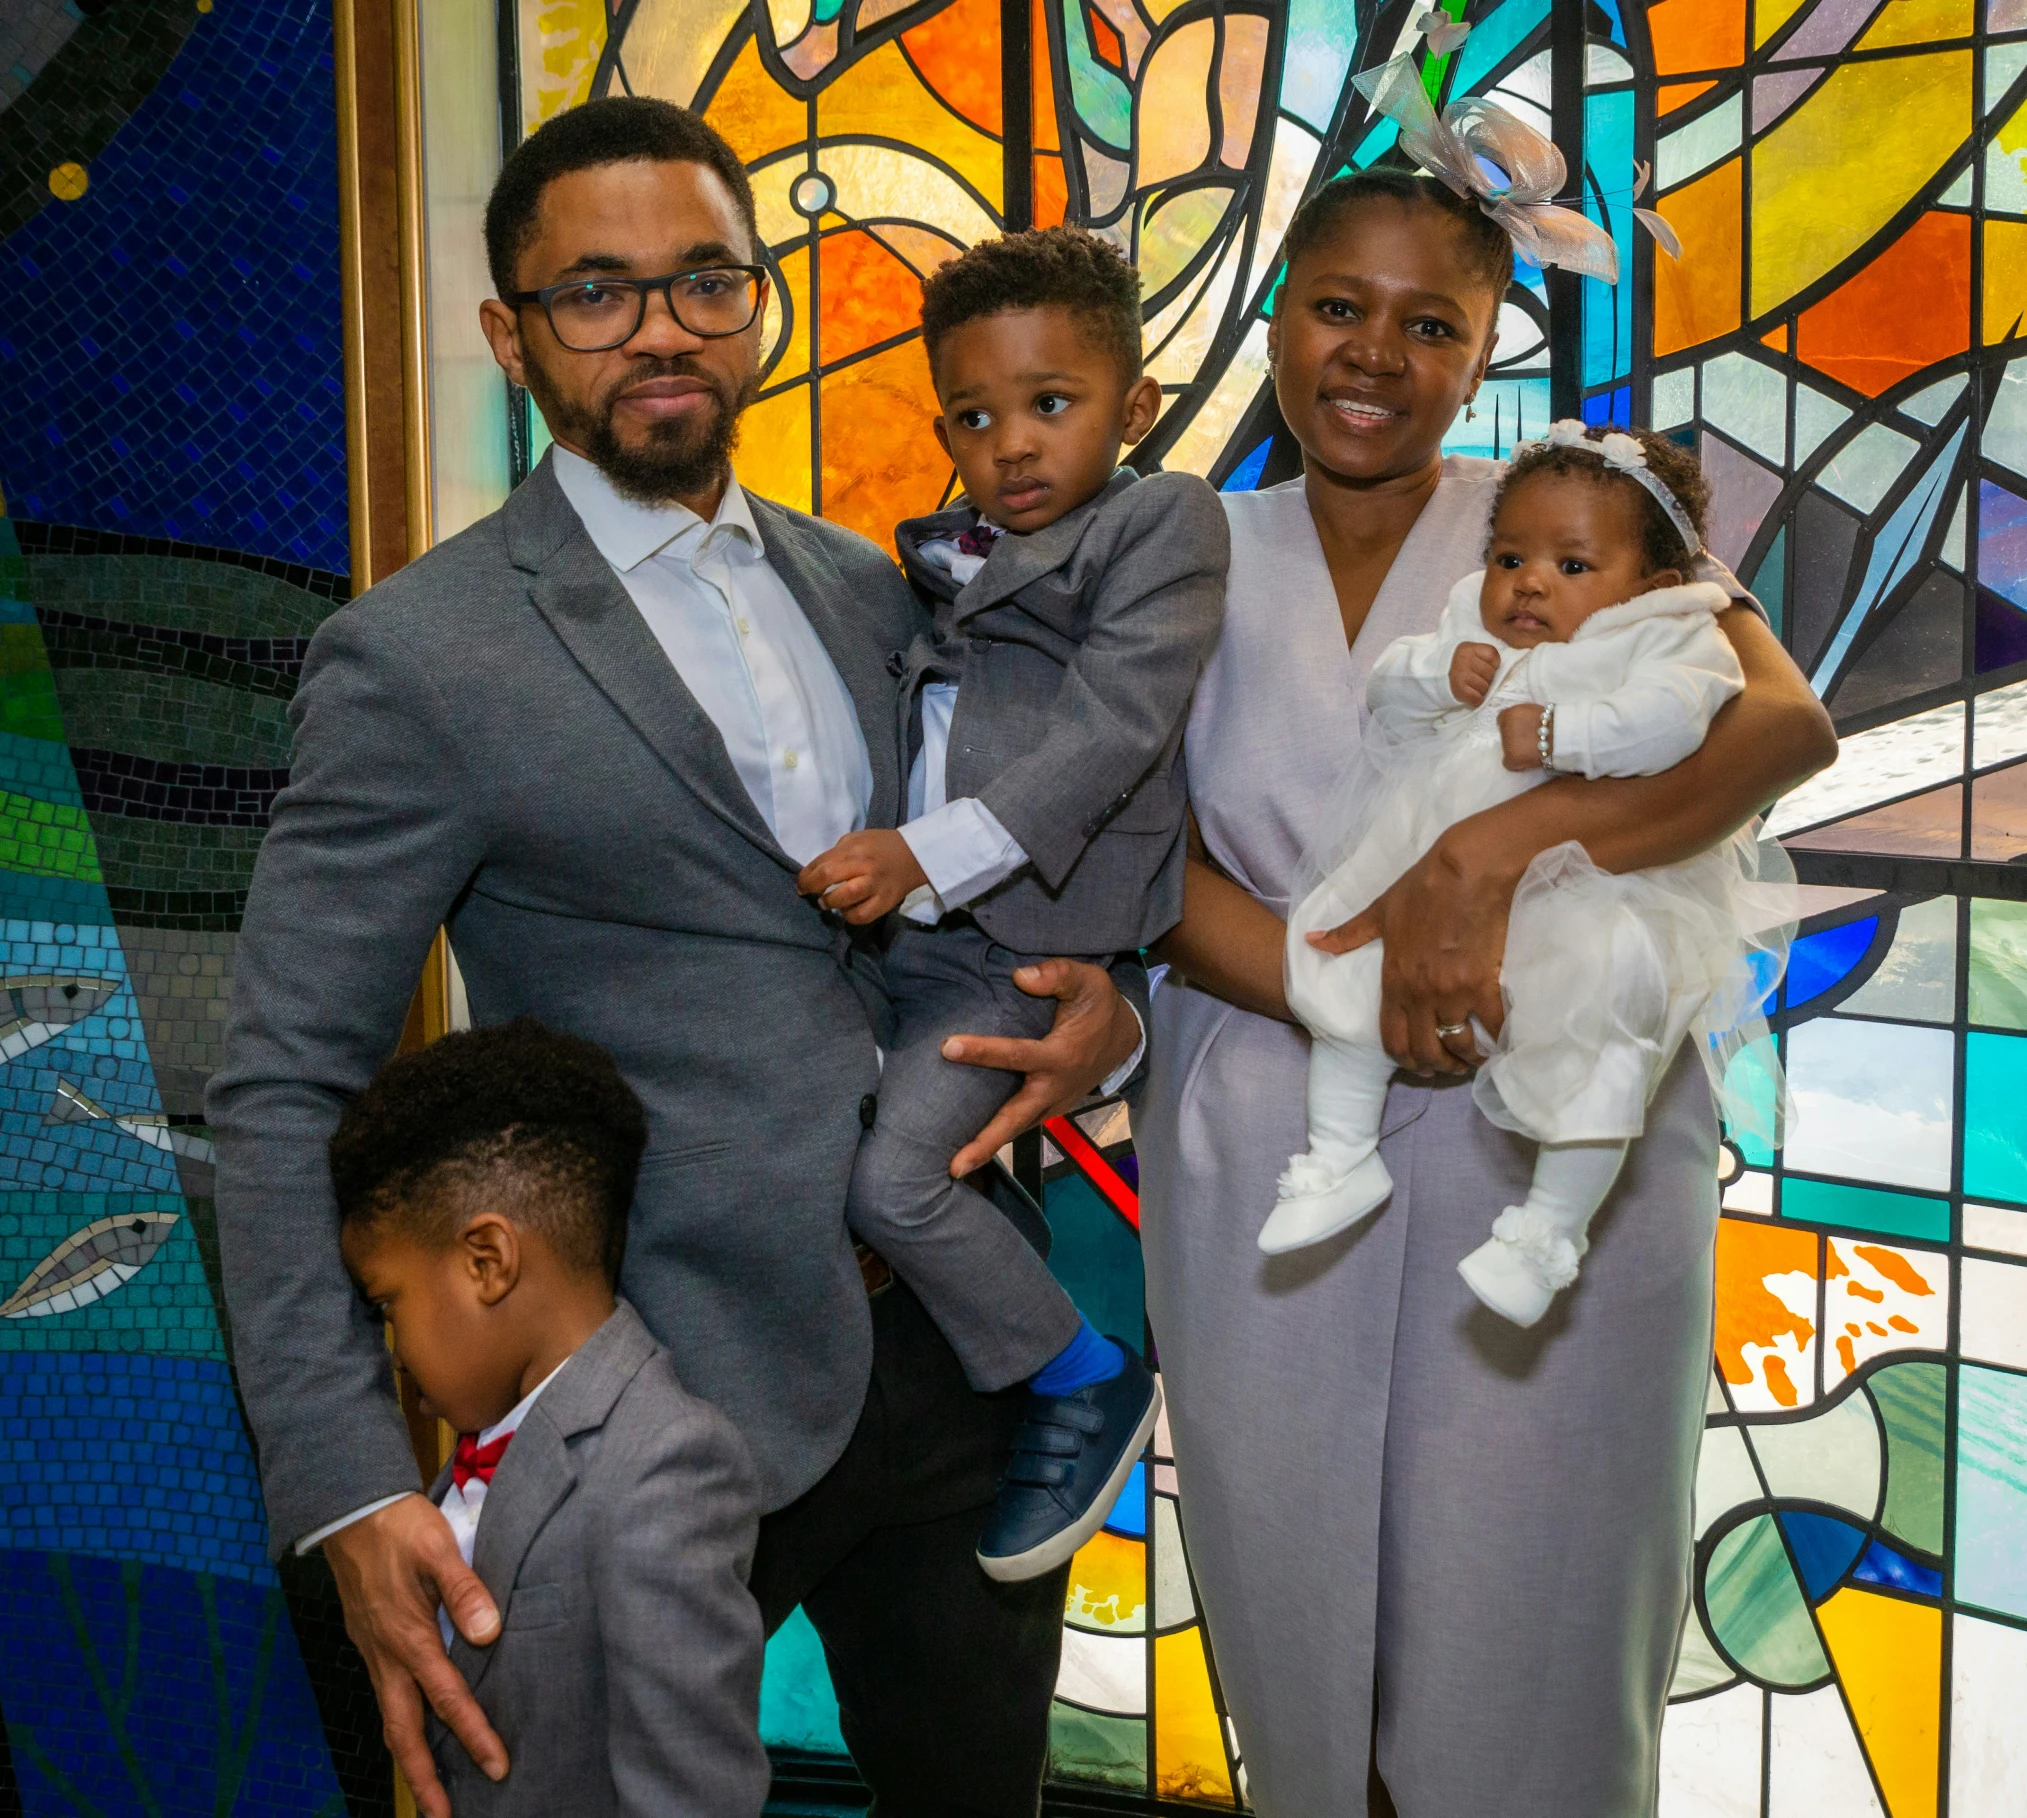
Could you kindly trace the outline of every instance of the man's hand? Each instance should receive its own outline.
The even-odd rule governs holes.
[[[1492,645],[1467,641],[1459,645],[1454,653],[1449,673],[1449,683],[1452,694],[1464,705],[1475,708],[1483,703],[1498,673],[1499,656]]]
[[[952,1159],[950,1174],[960,1178],[989,1162],[1003,1145],[1040,1121],[1074,1107],[1133,1054],[1142,1037],[1138,1019],[1102,967],[1058,957],[1014,972],[1016,985],[1031,996],[1056,998],[1060,1004],[1049,1035],[1039,1040],[951,1035],[940,1050],[946,1060],[1024,1074],[1025,1082],[981,1133]]]
[[[426,1498],[413,1494],[332,1534],[322,1545],[342,1597],[348,1634],[366,1661],[382,1716],[384,1739],[412,1790],[422,1818],[451,1818],[450,1804],[436,1773],[424,1732],[422,1699],[434,1709],[489,1779],[501,1780],[509,1769],[508,1753],[445,1651],[435,1613],[440,1600],[465,1639],[478,1647],[494,1642],[500,1630],[499,1613],[479,1577],[464,1563],[446,1519]]]
[[[891,830],[868,830],[847,834],[829,850],[806,865],[797,878],[797,891],[816,898],[822,907],[841,913],[846,921],[860,925],[876,921],[900,905],[911,892],[929,881],[903,835]]]
[[[1502,710],[1498,717],[1504,766],[1510,771],[1523,772],[1541,768],[1540,728],[1546,709],[1539,704],[1523,702]]]

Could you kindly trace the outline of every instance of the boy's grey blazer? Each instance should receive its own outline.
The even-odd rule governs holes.
[[[431,1714],[429,1742],[458,1818],[734,1818],[762,1811],[770,1769],[757,1727],[763,1644],[761,1615],[746,1586],[758,1529],[758,1486],[743,1444],[721,1414],[683,1391],[669,1358],[623,1301],[536,1400],[494,1471],[477,1525],[473,1563],[503,1617],[497,1641],[482,1649],[454,1637],[450,1655],[508,1749],[512,1765],[504,1782],[489,1782],[448,1729]],[[452,1479],[447,1466],[431,1493],[440,1502]]]
[[[294,766],[260,853],[240,937],[226,1058],[206,1101],[218,1138],[218,1224],[242,1388],[258,1441],[275,1550],[375,1499],[419,1486],[378,1325],[341,1266],[324,1146],[345,1103],[394,1049],[433,929],[447,918],[477,1023],[527,1014],[605,1046],[646,1104],[651,1128],[627,1243],[622,1290],[673,1355],[684,1385],[729,1415],[753,1454],[767,1507],[792,1501],[838,1457],[862,1408],[870,1366],[870,1315],[842,1215],[866,1097],[877,1092],[876,991],[846,930],[795,893],[796,869],[753,806],[722,744],[544,464],[500,509],[335,613],[313,639],[293,708]],[[910,643],[927,618],[892,561],[856,534],[752,498],[768,557],[821,638],[860,711],[873,767],[872,825],[893,826],[900,797],[888,653]]]
[[[896,534],[908,578],[934,603],[934,632],[917,639],[901,660],[903,753],[916,692],[922,680],[953,679],[960,684],[946,762],[946,796],[978,798],[1028,855],[1029,865],[964,907],[992,939],[1017,952],[1099,955],[1148,946],[1181,918],[1186,792],[1181,740],[1189,699],[1221,628],[1230,543],[1226,517],[1215,493],[1196,475],[1120,471],[1094,499],[1035,533],[999,537],[981,570],[963,587],[918,554],[922,542],[960,534],[976,520],[969,506],[909,521]]]

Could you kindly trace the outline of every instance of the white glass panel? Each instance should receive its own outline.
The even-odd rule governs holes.
[[[1943,1349],[1947,1342],[1950,1298],[1948,1258],[1940,1253],[1910,1250],[1859,1239],[1831,1238],[1826,1245],[1823,1366],[1826,1392],[1872,1357],[1891,1352]]]
[[[1247,281],[1246,302],[1250,302],[1279,255],[1281,241],[1321,149],[1320,140],[1291,121],[1283,119],[1277,123],[1253,263]]]
[[[1799,384],[1796,392],[1794,461],[1798,464],[1806,460],[1850,415],[1848,408],[1806,384]]]
[[[1772,1212],[1772,1175],[1756,1170],[1748,1170],[1741,1173],[1740,1178],[1726,1187],[1722,1197],[1723,1210],[1769,1216]]]
[[[1767,1818],[1884,1818],[1862,1751],[1835,1685],[1808,1694],[1772,1696]]]
[[[1980,770],[2027,755],[2027,682],[2018,682],[1977,696],[1973,709],[1972,763]]]
[[[1961,573],[1966,565],[1966,516],[1965,493],[1960,487],[1957,494],[1956,503],[1947,530],[1938,550],[1939,560]]]
[[[1879,504],[1919,445],[1909,438],[1878,423],[1872,423],[1840,450],[1817,476],[1819,486],[1868,514]]]
[[[1703,416],[1706,421],[1723,430],[1778,465],[1783,461],[1786,444],[1786,382],[1778,371],[1746,355],[1733,353],[1709,362],[1702,368]]]
[[[1171,1629],[1193,1620],[1196,1614],[1175,1499],[1159,1495],[1154,1498],[1155,1534],[1156,1625],[1161,1630]]]
[[[1689,368],[1655,376],[1652,387],[1653,427],[1669,428],[1689,421],[1694,414],[1694,370]]]
[[[1836,764],[1780,799],[1768,821],[1768,831],[1778,837],[1923,788],[1955,779],[1962,772],[1965,710],[1961,703],[1953,703],[1844,737]]]
[[[1739,1504],[1758,1502],[1764,1493],[1742,1430],[1734,1425],[1707,1428],[1699,1457],[1694,1493],[1695,1531],[1699,1539],[1713,1523]]]
[[[1786,1058],[1795,1116],[1786,1145],[1786,1165],[1800,1171],[1910,1188],[1945,1191],[1949,1188],[1954,1087],[1954,1039],[1949,1032],[1826,1017],[1790,1031]]]
[[[1144,1715],[1147,1708],[1147,1642],[1143,1635],[1101,1635],[1066,1627],[1063,1633],[1061,1663],[1056,1695],[1077,1705],[1107,1713],[1134,1716]]]
[[[1659,139],[1656,149],[1655,187],[1663,193],[1713,165],[1739,147],[1743,115],[1743,94],[1735,93],[1719,105],[1685,125]]]
[[[1882,1469],[1880,1432],[1870,1404],[1862,1393],[1853,1393],[1801,1421],[1759,1424],[1746,1431],[1773,1497],[1815,1502],[1850,1512],[1860,1524],[1871,1521],[1877,1508]]]
[[[1693,1607],[1688,1613],[1670,1688],[1671,1698],[1683,1698],[1734,1681],[1737,1676],[1719,1654],[1704,1629]],[[1668,1809],[1665,1794],[1662,1810]],[[1664,1725],[1664,1751],[1667,1745]]]
[[[1607,86],[1632,80],[1633,74],[1632,68],[1623,55],[1612,47],[1594,41],[1587,46],[1586,83],[1589,87]]]
[[[1760,1818],[1760,1778],[1764,1697],[1757,1688],[1741,1685],[1720,1693],[1667,1708],[1661,1739],[1660,1818]]]
[[[1960,373],[1951,375],[1902,401],[1900,409],[1917,420],[1932,426],[1938,423],[1968,384],[1967,376]]]
[[[1266,322],[1256,320],[1211,394],[1164,457],[1164,465],[1172,471],[1206,472],[1221,454],[1241,416],[1258,391],[1266,371]]]
[[[1947,1022],[1953,1018],[1956,992],[1957,899],[1946,897],[1912,905],[1901,912],[1893,943],[1870,979],[1838,1007],[1845,1014],[1886,1016],[1919,1021]]]
[[[2027,1370],[2027,1266],[1966,1257],[1961,1265],[1960,1350],[1964,1358]]]
[[[1962,1241],[1966,1248],[2027,1256],[2027,1212],[2017,1209],[1966,1202],[1962,1209]]]
[[[2007,367],[2003,378],[1997,387],[1987,416],[1982,450],[1987,458],[2000,462],[2020,475],[2027,476],[2027,359],[2015,359]]]
[[[2027,1809],[2027,1721],[2023,1721],[2021,1688],[2027,1685],[2027,1631],[1957,1614],[1952,1620],[1952,1696],[1949,1803],[1950,1818],[2016,1818]]]

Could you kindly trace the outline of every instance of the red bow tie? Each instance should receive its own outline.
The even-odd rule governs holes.
[[[962,553],[983,558],[990,555],[993,545],[1004,532],[1002,528],[981,519],[973,527],[961,533],[957,539],[957,546]]]
[[[511,1431],[484,1445],[479,1445],[476,1434],[461,1434],[457,1441],[452,1462],[453,1481],[460,1492],[474,1476],[484,1483],[489,1484],[513,1436]]]

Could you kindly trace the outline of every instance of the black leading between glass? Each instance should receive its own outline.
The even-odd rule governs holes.
[[[678,325],[701,338],[720,338],[744,331],[759,313],[768,276],[763,266],[717,265],[647,279],[593,277],[507,295],[504,300],[516,306],[540,304],[559,343],[572,352],[597,352],[621,346],[637,333],[644,322],[648,297],[659,290]]]

